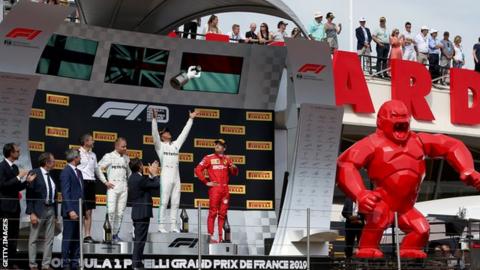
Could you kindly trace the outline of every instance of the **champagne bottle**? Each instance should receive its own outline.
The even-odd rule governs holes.
[[[228,221],[228,217],[226,215],[225,220],[223,227],[224,233],[224,238],[223,242],[226,243],[231,243],[231,229]]]
[[[104,235],[104,242],[107,244],[111,244],[112,242],[112,228],[111,224],[109,220],[108,213],[106,213],[105,220],[104,225],[103,223]]]
[[[189,229],[189,225],[188,222],[189,218],[185,209],[183,208],[181,212],[181,213],[180,217],[182,222],[181,231],[183,233],[188,233]]]

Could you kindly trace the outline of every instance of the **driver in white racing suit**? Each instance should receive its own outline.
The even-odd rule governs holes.
[[[155,150],[160,160],[161,166],[160,204],[159,211],[159,222],[158,231],[164,233],[168,232],[165,225],[167,224],[166,214],[166,210],[169,200],[171,206],[170,215],[171,231],[176,232],[180,232],[177,225],[177,216],[180,200],[181,187],[179,171],[179,151],[185,141],[192,126],[193,120],[196,116],[198,112],[190,112],[190,117],[176,141],[172,141],[172,137],[170,132],[168,129],[164,129],[159,133],[156,119],[158,114],[156,110],[152,108],[152,134]]]

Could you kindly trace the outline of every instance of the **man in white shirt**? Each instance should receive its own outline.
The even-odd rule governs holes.
[[[417,60],[419,63],[426,64],[428,63],[428,55],[429,51],[428,40],[428,35],[429,29],[426,25],[421,27],[421,31],[415,38],[415,42],[417,53]]]
[[[79,150],[81,161],[77,168],[82,172],[84,184],[85,215],[84,220],[84,231],[85,235],[84,240],[85,243],[93,243],[97,242],[91,237],[91,232],[93,209],[97,208],[96,207],[96,203],[95,176],[96,175],[100,178],[101,171],[98,168],[97,159],[96,154],[92,151],[94,144],[94,140],[92,134],[84,134],[80,139],[81,146]]]
[[[232,31],[227,33],[228,37],[229,36],[231,44],[232,43],[237,43],[242,42],[246,39],[241,35],[240,30],[240,26],[237,24],[233,24],[232,29]]]
[[[377,60],[377,67],[376,65],[377,72],[384,71],[376,75],[382,77],[388,77],[388,74],[386,70],[388,68],[387,63],[388,58],[390,49],[390,45],[389,34],[386,25],[386,18],[382,16],[379,20],[379,27],[373,32],[372,38],[376,44]]]
[[[404,42],[404,49],[403,58],[404,60],[413,61],[417,61],[416,53],[415,48],[415,38],[412,32],[411,31],[412,26],[410,22],[406,22],[405,25],[405,32],[402,33],[401,38],[403,38]]]
[[[277,25],[277,31],[273,33],[273,42],[284,42],[284,38],[288,36],[286,32],[285,31],[288,24],[286,22],[282,21],[280,21]]]
[[[113,234],[112,240],[116,242],[122,241],[121,240],[118,235],[120,230],[124,211],[126,206],[128,194],[128,178],[131,173],[129,166],[129,158],[127,155],[127,143],[125,138],[119,137],[115,142],[115,150],[109,153],[105,154],[98,164],[99,169],[102,171],[106,171],[107,177],[106,179],[103,173],[99,174],[100,181],[107,186],[107,210],[110,222],[113,228],[112,234]]]

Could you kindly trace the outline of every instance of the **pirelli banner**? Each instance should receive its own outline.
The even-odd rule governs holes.
[[[155,154],[151,132],[151,109],[155,108],[159,113],[158,120],[159,130],[168,126],[175,140],[185,125],[191,110],[198,110],[199,114],[195,120],[189,135],[180,152],[181,202],[182,207],[193,208],[199,204],[208,208],[208,188],[194,176],[194,169],[204,156],[213,153],[215,139],[222,138],[227,142],[227,153],[239,168],[239,175],[230,177],[231,209],[241,209],[269,210],[274,209],[274,154],[273,150],[274,130],[273,112],[241,109],[219,108],[164,104],[142,103],[60,93],[38,90],[35,96],[30,116],[29,132],[30,136],[29,145],[33,167],[37,166],[36,161],[40,153],[46,151],[53,153],[57,161],[55,165],[57,182],[59,173],[66,163],[64,153],[67,148],[79,148],[79,139],[82,134],[91,133],[96,141],[94,151],[100,161],[104,154],[114,150],[113,142],[119,137],[127,138],[128,156],[142,159],[145,164],[159,159]],[[97,180],[97,204],[104,204],[105,186]],[[158,206],[158,192],[154,196],[154,205]]]

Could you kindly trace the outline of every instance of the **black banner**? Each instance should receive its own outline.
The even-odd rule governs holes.
[[[199,109],[200,114],[195,120],[189,135],[181,150],[180,174],[182,184],[181,207],[191,208],[199,204],[208,207],[208,198],[207,187],[194,176],[194,168],[204,156],[213,152],[213,141],[218,138],[224,138],[228,145],[227,152],[234,160],[240,170],[240,175],[230,178],[231,209],[274,209],[274,153],[273,149],[274,129],[273,112],[238,109],[201,107],[118,100],[50,92],[38,90],[35,97],[30,118],[30,150],[33,166],[36,167],[39,154],[44,151],[52,152],[57,160],[54,175],[57,184],[60,170],[66,165],[64,153],[66,149],[79,146],[79,139],[82,134],[93,133],[95,141],[94,151],[99,161],[105,153],[113,151],[114,147],[113,141],[118,137],[126,137],[130,157],[141,157],[145,164],[157,159],[151,136],[151,107],[159,109],[162,118],[159,122],[159,130],[168,126],[175,140],[188,120],[189,110]],[[105,202],[105,186],[97,180],[97,203],[101,204]]]

